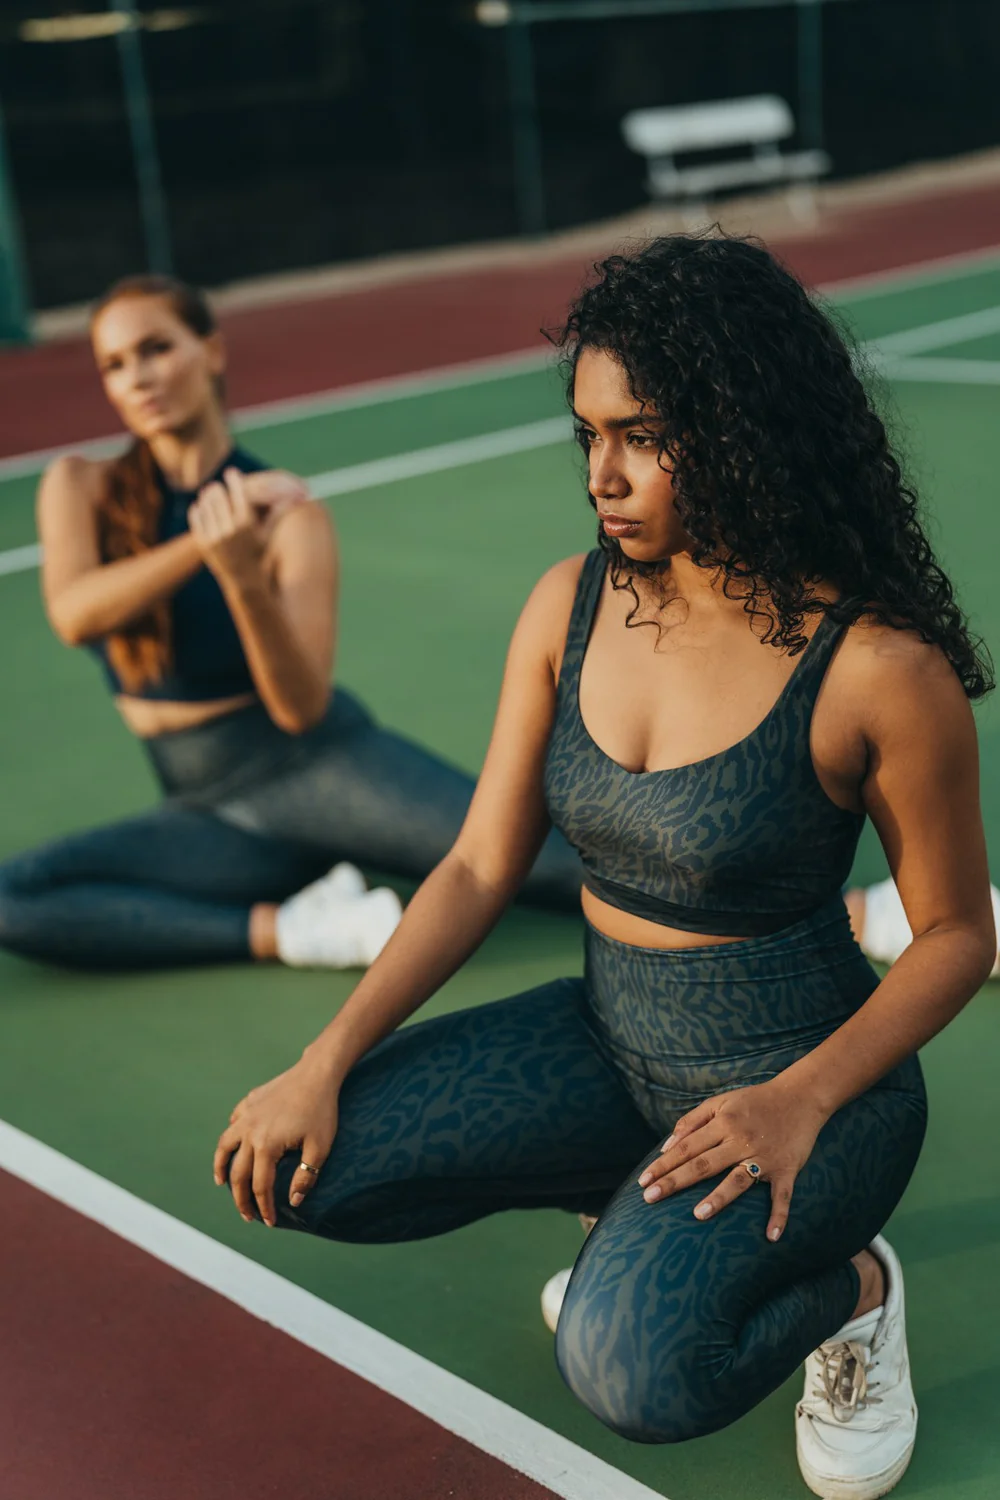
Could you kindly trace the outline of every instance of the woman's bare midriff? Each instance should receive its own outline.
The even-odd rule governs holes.
[[[217,700],[185,702],[154,700],[119,694],[115,699],[115,704],[131,732],[141,738],[152,738],[158,735],[194,728],[257,702],[257,695],[252,692]]]
[[[711,935],[672,928],[632,915],[604,902],[584,888],[582,892],[582,907],[585,918],[596,930],[615,941],[634,947],[665,949],[694,948],[741,942],[741,937]]]

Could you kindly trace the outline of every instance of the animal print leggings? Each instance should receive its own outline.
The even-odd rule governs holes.
[[[555,1353],[565,1381],[594,1415],[625,1437],[652,1443],[677,1442],[723,1428],[760,1402],[853,1313],[860,1285],[850,1260],[881,1230],[911,1177],[925,1132],[926,1106],[920,1066],[914,1057],[830,1118],[796,1184],[788,1227],[777,1245],[765,1239],[770,1194],[763,1184],[703,1224],[691,1214],[706,1184],[648,1206],[635,1181],[679,1116],[709,1095],[766,1081],[810,1050],[865,1001],[878,980],[852,939],[840,899],[791,929],[740,943],[666,952],[626,946],[587,929],[585,978],[558,980],[512,998],[405,1027],[362,1059],[343,1085],[338,1136],[320,1177],[298,1211],[287,1204],[295,1155],[279,1164],[280,1223],[334,1240],[387,1243],[436,1235],[508,1208],[557,1207],[600,1215],[577,1259],[559,1321]]]

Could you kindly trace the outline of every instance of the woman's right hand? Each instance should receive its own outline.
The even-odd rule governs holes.
[[[273,1228],[276,1223],[274,1192],[276,1163],[289,1151],[298,1152],[301,1161],[316,1169],[313,1173],[298,1166],[290,1186],[290,1204],[297,1208],[314,1185],[332,1147],[338,1124],[338,1088],[329,1071],[308,1056],[269,1082],[252,1090],[233,1110],[228,1128],[220,1136],[214,1159],[215,1182],[221,1186],[228,1180],[236,1206],[245,1221],[252,1222],[254,1200],[264,1223]]]
[[[311,501],[312,497],[305,481],[293,473],[283,470],[265,470],[252,472],[244,475],[244,487],[249,501],[257,516],[258,524],[263,524],[270,528],[290,509],[297,505]]]

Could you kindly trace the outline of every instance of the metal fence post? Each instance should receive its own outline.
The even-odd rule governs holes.
[[[29,343],[31,339],[30,314],[27,291],[27,282],[19,214],[10,178],[5,126],[0,112],[0,341],[14,343]]]
[[[821,149],[824,143],[823,92],[823,0],[797,0],[797,40],[798,114],[802,144],[807,149]]]
[[[517,6],[512,6],[505,26],[516,196],[520,232],[527,236],[543,234],[547,228],[544,180],[535,83],[533,47],[530,22],[519,19]]]
[[[117,33],[126,108],[129,123],[139,194],[141,215],[149,270],[165,274],[172,274],[173,260],[167,212],[151,106],[141,49],[141,17],[134,0],[109,0],[109,7],[125,13],[128,22]]]

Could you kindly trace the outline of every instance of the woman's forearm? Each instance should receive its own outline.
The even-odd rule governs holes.
[[[327,1073],[337,1087],[360,1058],[408,1018],[462,966],[492,930],[520,883],[514,878],[495,885],[486,883],[453,851],[439,864],[417,891],[392,939],[335,1018],[307,1049],[305,1055]]]
[[[50,622],[60,639],[71,645],[82,645],[124,628],[143,616],[155,604],[173,595],[201,566],[201,554],[191,534],[185,534],[137,555],[94,567],[76,578],[47,600],[47,610]]]
[[[809,1054],[779,1075],[782,1082],[813,1097],[826,1118],[867,1090],[943,1029],[975,994],[990,973],[996,954],[995,938],[975,927],[949,927],[930,931],[918,936],[893,966],[866,1003],[856,1013]]]
[[[303,644],[288,617],[276,588],[262,572],[237,580],[219,579],[241,640],[255,686],[267,711],[276,724],[290,733],[301,733],[321,720],[329,699],[330,685]]]

